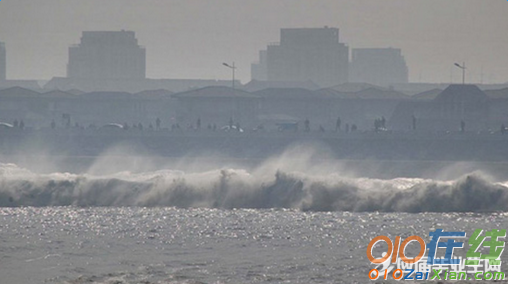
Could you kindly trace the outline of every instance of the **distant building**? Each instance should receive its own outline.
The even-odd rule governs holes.
[[[124,123],[135,124],[141,123],[146,126],[154,124],[157,118],[161,119],[163,127],[169,127],[168,123],[175,115],[176,101],[171,97],[172,93],[165,90],[152,90],[134,94],[123,92],[97,92],[83,93],[75,90],[68,92],[58,90],[47,92],[35,91],[20,87],[13,87],[0,90],[0,122],[11,122],[22,119],[28,127],[50,127],[51,122],[55,121],[58,127],[66,126],[63,120],[64,115],[69,115],[73,126],[77,123],[82,126],[96,125],[97,127],[109,123]]]
[[[0,80],[2,80],[2,81],[6,80],[6,51],[5,44],[1,42],[0,43]]]
[[[311,81],[322,87],[328,87],[346,82],[348,79],[349,48],[344,44],[339,42],[339,30],[335,28],[323,27],[325,28],[309,28],[281,29],[281,33],[280,44],[272,44],[267,47],[266,54],[266,79],[269,81]],[[260,63],[253,68],[263,71],[263,52],[260,53]],[[253,80],[255,75],[262,78],[263,76],[253,72]]]
[[[411,129],[412,118],[415,117],[418,130],[432,131],[458,131],[461,122],[465,122],[467,130],[485,130],[494,127],[496,128],[506,121],[506,115],[502,114],[498,115],[493,112],[500,105],[507,106],[503,100],[493,100],[475,85],[451,85],[432,98],[420,98],[416,97],[411,100],[401,102],[395,110],[390,120],[390,124],[393,129],[400,130],[406,130]]]
[[[35,91],[39,91],[41,88],[36,80],[7,80],[7,57],[5,43],[0,42],[0,90],[7,89],[15,87],[19,87]]]
[[[192,125],[199,118],[205,125],[210,124],[215,124],[219,127],[226,126],[231,119],[235,123],[240,123],[242,127],[247,126],[252,127],[259,111],[260,96],[238,89],[222,86],[210,86],[202,88],[174,94],[173,97],[177,100],[176,117],[176,122],[182,125]]]
[[[357,49],[352,49],[352,59],[350,67],[350,74],[349,78],[351,82],[359,82],[372,84],[380,86],[389,86],[393,84],[402,84],[408,82],[408,69],[404,58],[401,53],[401,49],[389,48],[359,48]]]
[[[262,81],[266,81],[268,80],[267,75],[267,51],[262,49],[259,53],[259,62],[257,63],[253,63],[251,66],[251,80]]]
[[[69,59],[67,73],[67,77],[75,79],[144,79],[146,72],[146,53],[144,48],[139,46],[134,32],[130,31],[91,31],[87,32],[83,32],[80,44],[69,47]]]
[[[99,91],[118,92],[128,92],[135,93],[147,90],[165,89],[174,92],[181,92],[201,88],[208,86],[231,86],[231,80],[218,80],[196,79],[82,79],[72,78],[54,77],[44,85],[44,90],[63,90],[67,91],[76,89],[85,92],[95,92]],[[241,83],[236,80],[235,86],[241,87]]]
[[[263,81],[253,80],[241,87],[244,90],[250,92],[254,92],[270,88],[288,88],[295,89],[293,88],[312,90],[316,90],[321,88],[313,82],[309,80],[305,81]]]

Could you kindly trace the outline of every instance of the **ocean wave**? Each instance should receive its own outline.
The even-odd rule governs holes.
[[[165,170],[143,173],[122,172],[104,176],[65,173],[37,174],[11,164],[0,166],[0,206],[5,207],[30,206],[138,206],[149,207],[162,206],[188,208],[193,207],[220,208],[226,209],[239,208],[289,208],[307,211],[347,211],[418,212],[453,212],[508,211],[508,188],[505,184],[491,182],[485,177],[478,173],[466,175],[453,181],[441,181],[429,179],[403,178],[385,180],[379,179],[343,177],[340,173],[321,175],[276,170],[269,172],[258,173],[239,169],[220,169],[197,173],[186,173],[181,171]]]

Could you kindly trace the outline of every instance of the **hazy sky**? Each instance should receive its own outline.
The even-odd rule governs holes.
[[[410,70],[410,81],[450,82],[451,77],[455,83],[460,80],[461,71],[453,67],[453,62],[465,62],[469,69],[468,80],[476,82],[480,81],[482,70],[484,83],[508,81],[508,0],[502,0],[0,0],[0,41],[6,42],[8,55],[8,79],[48,79],[54,76],[65,76],[69,45],[79,43],[82,30],[134,30],[140,43],[147,48],[147,77],[152,78],[193,78],[230,79],[230,70],[220,65],[225,61],[235,61],[238,67],[238,77],[244,82],[250,81],[250,64],[257,60],[258,50],[265,48],[268,42],[279,42],[279,29],[287,27],[321,27],[326,25],[340,28],[340,39],[351,47],[396,47],[402,49]]]

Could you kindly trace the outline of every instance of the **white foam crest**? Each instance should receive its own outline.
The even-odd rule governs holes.
[[[391,211],[414,212],[430,211],[437,212],[460,211],[508,211],[508,189],[505,183],[492,183],[479,174],[467,175],[455,180],[447,181],[414,178],[378,179],[348,177],[340,173],[320,174],[278,170],[271,166],[267,169],[266,164],[251,171],[243,169],[231,168],[216,169],[200,172],[187,172],[176,170],[161,170],[136,173],[124,171],[106,175],[78,174],[63,173],[37,174],[11,164],[0,164],[0,206],[161,206],[223,208],[291,208],[303,210],[330,211]]]

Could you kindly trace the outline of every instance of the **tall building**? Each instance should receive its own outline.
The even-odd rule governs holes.
[[[391,48],[359,48],[357,49],[352,49],[352,60],[350,66],[350,74],[349,78],[351,82],[359,82],[368,83],[380,86],[389,86],[393,84],[408,83],[408,69],[404,58],[401,53],[401,49]]]
[[[5,44],[1,42],[0,43],[0,80],[6,81],[6,51]]]
[[[349,48],[344,44],[339,42],[339,30],[336,28],[325,27],[323,28],[301,28],[281,29],[280,44],[273,44],[268,46],[266,55],[267,77],[268,81],[312,81],[322,87],[327,87],[347,82],[348,74]]]
[[[140,47],[133,31],[93,31],[83,32],[80,44],[69,47],[69,59],[67,71],[67,77],[77,79],[144,79],[146,75],[146,52],[144,47]]]

